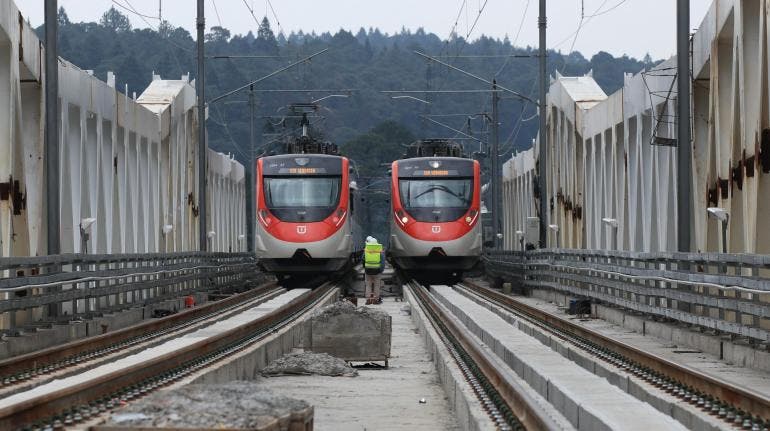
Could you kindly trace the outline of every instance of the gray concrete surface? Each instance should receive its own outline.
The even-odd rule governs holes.
[[[305,336],[303,345],[305,349],[321,353],[327,353],[335,357],[350,361],[387,361],[391,353],[392,320],[390,315],[374,307],[355,306],[349,302],[343,301],[325,307],[313,313],[305,324]]]
[[[239,313],[198,330],[170,340],[139,352],[99,366],[90,370],[86,373],[82,373],[44,383],[29,390],[0,399],[0,408],[11,407],[50,392],[74,386],[100,378],[110,378],[120,375],[126,367],[144,363],[161,357],[175,350],[188,347],[209,337],[215,336],[272,312],[278,308],[305,293],[308,289],[294,289]],[[284,351],[266,359],[271,360],[285,353]]]
[[[417,326],[418,331],[431,354],[434,365],[441,383],[457,418],[457,424],[463,431],[479,431],[496,430],[497,426],[493,423],[457,364],[424,313],[418,305],[414,296],[410,289],[404,288],[404,300],[409,303],[405,308],[411,316],[413,324]]]
[[[49,328],[40,327],[33,332],[25,332],[17,337],[8,337],[0,342],[0,360],[23,354],[32,352],[78,340],[84,338],[124,328],[139,323],[144,320],[151,318],[153,311],[157,309],[180,310],[184,309],[184,298],[178,298],[144,306],[134,306],[121,311],[105,315],[89,320],[72,321],[65,324],[56,324]],[[196,304],[200,304],[206,301],[206,294],[193,294],[196,298]]]
[[[724,428],[726,424],[722,421],[712,416],[706,415],[694,406],[681,400],[619,368],[611,365],[573,345],[522,319],[466,290],[457,290],[462,294],[501,317],[505,321],[586,370],[602,378],[638,399],[653,406],[663,413],[675,418],[689,429],[703,431],[715,430]],[[573,322],[585,320],[572,317]]]
[[[512,369],[533,388],[544,397],[579,430],[680,430],[687,429],[674,419],[633,397],[605,379],[589,372],[520,330],[492,312],[446,286],[431,286],[432,294],[456,316]]]
[[[738,341],[728,336],[715,335],[687,325],[680,325],[673,323],[658,321],[638,313],[633,313],[599,304],[592,304],[593,315],[607,322],[652,338],[664,345],[675,346],[675,350],[687,350],[682,347],[697,350],[715,360],[721,360],[732,366],[744,367],[770,373],[770,352]],[[555,291],[540,289],[536,289],[531,292],[533,304],[542,304],[553,303],[554,309],[558,306],[564,307],[571,297]]]
[[[171,390],[159,391],[113,412],[105,425],[130,429],[144,430],[152,428],[229,429],[258,430],[280,430],[307,429],[306,425],[313,422],[313,408],[304,401],[274,394],[268,391],[258,389],[254,382],[239,381],[214,385],[189,385]]]
[[[389,369],[359,370],[359,377],[291,376],[259,379],[260,386],[276,393],[308,401],[315,409],[315,431],[388,430],[461,430],[434,368],[431,354],[422,342],[419,329],[410,321],[410,317],[399,312],[402,304],[387,297],[383,304],[375,306],[387,312],[393,317],[392,353]],[[419,403],[422,397],[427,402]]]
[[[622,310],[598,304],[592,304],[593,315],[597,318],[578,322],[592,328],[607,332],[608,335],[622,337],[624,341],[631,340],[643,348],[652,348],[657,353],[686,364],[692,363],[718,375],[722,374],[737,381],[756,386],[763,392],[770,395],[770,352],[734,341],[729,338],[701,332],[691,327],[653,320],[641,315],[628,313]],[[544,290],[536,290],[531,297],[516,297],[526,303],[559,315],[569,317],[563,311],[564,303],[570,299],[558,293]]]
[[[557,316],[569,319],[574,323],[599,332],[604,335],[678,363],[712,375],[718,378],[733,382],[764,394],[770,397],[770,373],[745,367],[737,366],[708,353],[650,335],[644,335],[622,326],[600,319],[580,319],[567,315],[559,305],[541,299],[516,296],[515,298],[529,305],[539,308]],[[696,428],[695,418],[686,419],[689,411],[700,412],[691,406],[639,380],[624,372],[617,370],[598,361],[605,375],[617,375],[615,382],[620,382],[631,393],[654,404],[667,411],[672,411],[675,416],[692,428]],[[709,418],[698,418],[701,430],[710,425],[714,427],[723,426],[721,421],[709,420]],[[584,360],[583,364],[588,367],[594,367],[593,360]],[[568,354],[573,358],[577,354],[571,350]]]
[[[272,361],[260,372],[262,376],[269,377],[276,377],[290,375],[314,375],[354,377],[358,375],[358,371],[347,362],[342,359],[334,357],[326,353],[317,353],[309,351],[295,352],[288,353]]]

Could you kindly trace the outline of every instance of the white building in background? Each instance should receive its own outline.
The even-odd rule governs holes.
[[[198,222],[197,111],[194,85],[185,76],[180,80],[163,80],[155,75],[151,84],[138,98],[127,88],[115,89],[115,76],[110,74],[106,83],[64,60],[59,60],[60,115],[59,119],[61,244],[63,253],[83,252],[86,246],[89,253],[141,253],[198,250]],[[44,47],[11,0],[0,0],[0,257],[46,255],[46,206],[44,190]],[[229,156],[208,150],[209,231],[213,231],[210,251],[240,250],[246,247],[241,235],[245,234],[244,195],[244,167]]]
[[[693,218],[688,226],[677,226],[677,166],[676,143],[676,60],[671,59],[648,71],[626,76],[622,88],[608,97],[590,77],[553,77],[548,94],[548,223],[557,225],[560,247],[595,249],[617,248],[638,251],[676,251],[677,229],[691,228],[693,251],[718,251],[722,249],[720,221],[707,215],[708,207],[724,208],[729,213],[727,250],[736,253],[770,253],[770,118],[770,93],[768,82],[768,3],[748,0],[719,0],[714,2],[692,39],[692,197]],[[517,249],[516,232],[524,230],[527,216],[539,216],[534,186],[537,180],[537,143],[533,152],[520,153],[504,165],[504,230],[506,249]],[[556,247],[556,233],[549,231],[548,247]]]

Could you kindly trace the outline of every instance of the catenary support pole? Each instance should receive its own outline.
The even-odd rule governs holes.
[[[689,4],[689,0],[677,0],[677,97],[678,109],[677,154],[677,198],[678,252],[689,252],[691,247],[692,203],[691,187],[692,173],[692,154],[690,120],[690,87],[691,83],[690,74]]]
[[[490,157],[492,172],[490,185],[492,220],[493,243],[495,249],[500,249],[500,241],[499,234],[501,234],[500,225],[500,213],[502,209],[500,202],[500,191],[501,177],[499,147],[499,115],[498,111],[499,97],[496,80],[493,80],[492,90],[492,147],[490,153]]]
[[[46,180],[45,184],[47,227],[47,255],[61,254],[60,245],[60,204],[59,181],[59,136],[57,123],[58,119],[58,64],[57,41],[58,13],[57,0],[46,0],[44,5],[45,13],[45,155]]]
[[[547,74],[546,41],[546,30],[547,26],[546,15],[546,0],[539,0],[539,16],[538,20],[539,34],[539,131],[538,184],[540,200],[539,205],[540,220],[539,221],[539,240],[541,248],[545,248],[547,244],[548,214],[547,177],[548,173],[547,166],[547,143],[546,120],[547,116],[546,107],[546,87],[548,78]]]
[[[197,32],[197,73],[196,86],[198,113],[198,172],[199,180],[198,184],[199,222],[199,247],[201,251],[206,251],[207,247],[207,201],[206,197],[207,181],[207,154],[206,131],[205,123],[206,119],[204,51],[205,10],[204,5],[204,0],[197,0],[197,18],[196,22]]]
[[[255,162],[254,158],[255,136],[254,126],[256,105],[254,90],[254,86],[251,84],[248,98],[250,114],[250,136],[248,157],[246,169],[245,183],[246,206],[246,219],[247,249],[249,253],[255,253],[255,223],[256,219],[255,208]]]

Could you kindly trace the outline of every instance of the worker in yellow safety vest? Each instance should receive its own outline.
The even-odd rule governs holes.
[[[369,236],[366,240],[364,252],[365,288],[366,304],[376,304],[381,303],[380,291],[381,275],[384,263],[383,254],[383,246],[373,237]]]

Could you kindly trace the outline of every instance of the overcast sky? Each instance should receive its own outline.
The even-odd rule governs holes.
[[[249,10],[253,10],[257,20],[267,15],[276,32],[280,28],[286,33],[293,31],[335,32],[341,28],[356,31],[361,27],[376,27],[387,33],[399,32],[403,27],[414,30],[420,27],[445,39],[454,27],[459,35],[474,39],[482,34],[502,38],[507,35],[519,46],[536,46],[538,42],[537,22],[538,0],[276,0],[271,0],[274,14],[266,0],[205,0],[207,27],[222,25],[235,34],[256,30],[256,23]],[[583,0],[585,17],[576,38],[575,33],[581,21],[581,0],[550,0],[548,4],[548,47],[568,52],[574,40],[574,49],[588,57],[602,50],[617,56],[625,54],[639,58],[648,53],[657,60],[675,54],[676,2],[671,0]],[[59,5],[65,8],[71,21],[97,21],[102,13],[117,3],[154,18],[144,18],[152,25],[156,26],[160,2],[163,17],[173,25],[184,27],[195,36],[195,0],[59,0]],[[36,26],[43,22],[43,0],[15,0],[23,14]],[[697,29],[712,0],[691,0],[691,28]],[[134,27],[148,27],[139,16],[121,9],[128,14]],[[478,18],[475,28],[472,23]]]

